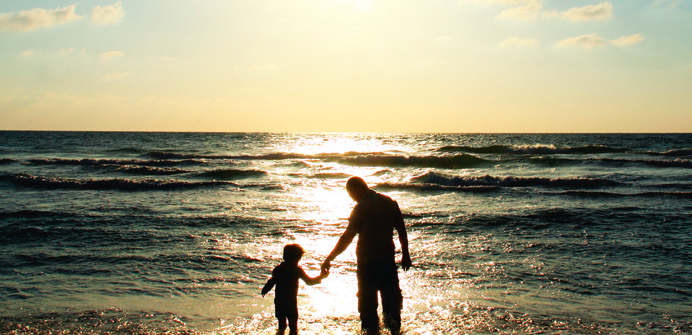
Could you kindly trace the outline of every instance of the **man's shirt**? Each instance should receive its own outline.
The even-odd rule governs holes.
[[[393,233],[396,223],[399,222],[403,227],[403,218],[397,202],[389,197],[368,189],[357,202],[349,218],[349,224],[346,230],[359,235],[358,239],[356,252],[358,263],[363,265],[376,260],[390,260],[394,261],[395,252],[395,248],[393,240]]]

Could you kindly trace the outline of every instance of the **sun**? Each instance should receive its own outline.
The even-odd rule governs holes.
[[[364,12],[369,12],[372,7],[372,0],[355,0],[355,5],[357,10]]]

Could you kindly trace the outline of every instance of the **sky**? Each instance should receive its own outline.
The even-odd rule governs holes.
[[[232,132],[449,132],[453,133],[636,132],[692,132],[692,0],[158,0],[106,1],[0,1],[0,130],[197,131]]]

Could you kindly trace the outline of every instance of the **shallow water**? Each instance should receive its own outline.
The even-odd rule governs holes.
[[[531,134],[263,134],[41,132],[0,132],[0,333],[178,333],[272,334],[276,329],[271,296],[259,297],[259,292],[287,243],[300,243],[308,252],[300,264],[313,277],[343,230],[353,204],[343,187],[348,176],[361,175],[373,188],[399,201],[409,232],[414,268],[400,274],[405,299],[403,314],[405,334],[520,333],[689,333],[692,329],[692,274],[690,204],[692,134]],[[332,275],[319,286],[302,285],[299,298],[302,334],[353,334],[360,329],[356,304],[355,258],[352,246],[333,263]]]

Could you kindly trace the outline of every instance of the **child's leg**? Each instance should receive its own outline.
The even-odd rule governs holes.
[[[297,335],[298,333],[298,325],[297,327],[298,320],[298,316],[289,316],[288,319],[289,329],[290,327],[289,335]]]

